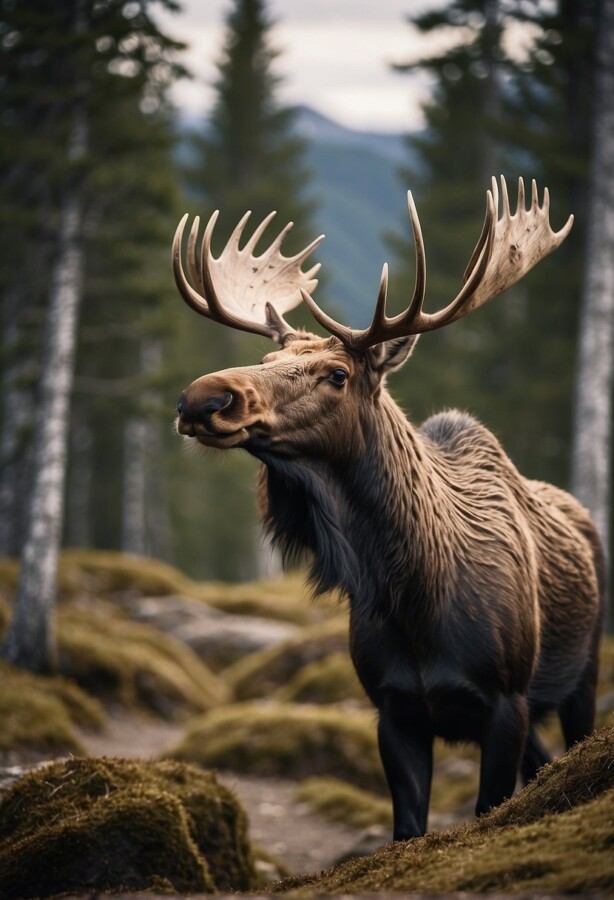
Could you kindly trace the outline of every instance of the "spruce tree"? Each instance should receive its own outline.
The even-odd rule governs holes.
[[[51,236],[46,323],[40,356],[42,360],[35,415],[38,421],[19,584],[13,613],[2,651],[11,662],[40,671],[54,667],[53,613],[58,549],[62,527],[70,396],[72,389],[77,319],[83,293],[86,233],[95,231],[96,208],[106,202],[96,183],[108,160],[99,150],[96,134],[114,134],[117,106],[129,94],[146,104],[156,86],[173,68],[173,56],[178,46],[159,32],[149,13],[147,2],[128,4],[87,0],[67,0],[52,6],[41,4],[37,7],[4,3],[2,26],[10,35],[11,64],[14,70],[24,69],[30,77],[19,85],[22,93],[18,115],[7,118],[9,128],[16,123],[12,152],[19,148],[19,139],[25,137],[25,126],[43,104],[35,141],[24,143],[24,154],[11,162],[24,180],[41,181],[45,189],[35,206],[43,231]],[[121,153],[114,174],[121,179]],[[170,9],[175,4],[161,0]]]
[[[307,195],[309,174],[303,159],[304,142],[293,133],[295,111],[280,104],[277,95],[279,79],[274,70],[278,54],[273,43],[273,27],[264,0],[235,0],[227,19],[225,39],[218,64],[215,104],[202,133],[193,138],[191,162],[186,173],[186,188],[195,210],[206,220],[215,209],[221,210],[213,241],[213,253],[220,252],[235,225],[248,209],[253,213],[245,235],[273,209],[278,213],[260,241],[263,248],[289,220],[296,223],[283,246],[287,255],[304,247],[316,235],[310,219],[313,206]],[[255,519],[253,493],[256,464],[234,453],[227,459],[211,453],[204,458],[183,459],[184,481],[174,489],[183,517],[188,510],[193,524],[185,540],[194,544],[191,555],[200,554],[200,575],[237,579],[258,574],[259,528]],[[184,312],[199,343],[191,357],[192,370],[187,380],[205,372],[253,361],[255,354],[263,353],[263,341],[203,320],[199,329],[191,311]],[[193,483],[199,484],[199,494],[194,497]]]
[[[594,25],[589,8],[562,0],[555,9],[538,3],[519,4],[481,0],[459,0],[440,12],[418,17],[417,25],[428,34],[445,24],[448,28],[459,26],[459,44],[448,52],[416,62],[415,68],[426,66],[435,78],[435,97],[426,109],[427,130],[416,142],[421,164],[415,180],[424,227],[429,267],[428,296],[436,307],[455,295],[462,270],[479,228],[480,211],[476,205],[489,185],[481,174],[479,187],[475,173],[496,148],[497,169],[507,174],[512,196],[516,194],[516,176],[535,177],[541,190],[548,184],[552,196],[551,219],[554,228],[560,227],[570,212],[578,214],[571,236],[553,257],[543,262],[517,286],[472,317],[422,341],[404,390],[413,403],[415,382],[428,385],[428,404],[417,398],[421,415],[440,405],[460,405],[478,414],[500,437],[523,473],[567,485],[568,479],[572,374],[584,216],[582,198],[587,170],[587,125],[591,91],[586,87],[593,60]],[[503,26],[513,20],[531,27],[536,38],[528,58],[519,62],[503,52]],[[470,183],[475,199],[471,202],[467,189]],[[467,225],[469,217],[473,223],[471,240]]]

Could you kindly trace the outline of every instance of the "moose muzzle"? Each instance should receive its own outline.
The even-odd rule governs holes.
[[[248,429],[261,420],[262,406],[254,386],[237,377],[227,379],[215,374],[201,377],[194,382],[182,393],[177,404],[178,418],[176,424],[178,433],[190,437],[195,437],[201,444],[221,448],[229,448],[242,443],[249,435]]]

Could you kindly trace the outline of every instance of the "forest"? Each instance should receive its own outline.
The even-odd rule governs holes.
[[[195,78],[186,62],[188,49],[165,24],[184,12],[179,0],[0,0],[0,797],[0,896],[11,899],[100,893],[196,894],[263,891],[308,896],[351,892],[605,894],[614,888],[612,796],[614,789],[614,609],[610,600],[601,644],[596,625],[583,646],[592,687],[590,725],[569,741],[569,710],[528,721],[508,792],[479,808],[487,740],[449,745],[432,732],[422,834],[392,841],[391,777],[373,699],[348,645],[348,620],[365,612],[351,590],[324,591],[315,603],[304,583],[308,551],[284,571],[281,554],[264,535],[256,500],[259,462],[246,452],[188,446],[177,434],[178,398],[194,378],[223,369],[256,364],[275,347],[267,338],[196,317],[179,296],[171,262],[172,237],[184,212],[206,221],[219,209],[212,250],[218,256],[246,210],[253,211],[247,234],[274,209],[278,213],[256,244],[262,252],[289,221],[284,254],[297,253],[325,231],[309,263],[321,263],[316,303],[339,322],[362,329],[373,315],[382,263],[390,263],[389,315],[407,308],[419,270],[405,200],[410,188],[420,216],[428,261],[425,312],[441,310],[458,294],[484,219],[492,176],[505,176],[515,205],[519,179],[549,190],[553,230],[575,218],[565,243],[500,296],[448,327],[423,335],[408,365],[390,373],[389,393],[416,426],[439,409],[472,413],[499,439],[514,465],[529,479],[567,489],[589,510],[609,558],[612,532],[612,399],[614,368],[614,5],[604,0],[448,0],[406,4],[407,55],[387,62],[401,85],[428,84],[421,127],[394,133],[350,129],[317,110],[283,102],[278,20],[270,0],[228,0],[214,63],[213,104],[190,116],[176,101],[176,87]],[[583,597],[599,596],[600,554],[590,555],[590,578],[573,582],[573,563],[553,542],[538,577],[574,586],[573,597],[551,592],[569,614],[549,651],[560,662],[559,637],[573,645],[589,616]],[[287,315],[292,328],[323,331],[303,303]],[[398,608],[368,609],[367,632],[388,627]],[[378,536],[356,515],[361,538],[377,568]],[[393,339],[377,345],[392,369],[398,349]],[[454,658],[464,636],[457,620],[450,625]],[[489,557],[484,568],[495,578],[506,562]],[[475,535],[484,535],[484,511],[477,510]],[[579,543],[594,548],[590,524]],[[306,541],[317,564],[326,554]],[[505,621],[496,648],[507,648]],[[345,546],[331,527],[333,550]]]

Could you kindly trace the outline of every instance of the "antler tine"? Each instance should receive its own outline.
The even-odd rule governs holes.
[[[322,242],[326,236],[321,235],[316,238],[303,250],[293,256],[288,258],[288,263],[295,264],[301,264]],[[319,270],[322,264],[317,263],[310,272],[314,269]]]
[[[402,315],[404,320],[408,322],[413,321],[415,317],[421,314],[426,292],[426,261],[424,241],[420,222],[416,206],[411,191],[407,191],[407,201],[415,248],[415,264],[416,268],[414,294],[406,312]]]
[[[251,213],[247,212],[236,226],[218,258],[214,257],[211,249],[212,237],[218,217],[217,211],[209,218],[199,247],[198,239],[199,219],[195,219],[189,234],[187,249],[187,265],[190,280],[186,277],[182,262],[182,248],[187,215],[179,223],[173,243],[173,269],[178,287],[187,304],[203,316],[240,330],[261,334],[280,341],[293,331],[281,315],[298,305],[301,300],[300,288],[316,289],[317,281],[314,277],[320,265],[313,266],[306,274],[300,266],[320,242],[322,237],[315,240],[306,248],[292,257],[284,257],[280,248],[293,223],[285,226],[261,256],[255,257],[253,251],[275,214],[271,213],[260,222],[244,246],[240,246],[245,227]],[[271,307],[275,310],[275,315],[270,314]]]
[[[571,229],[574,220],[572,215],[560,231],[554,233],[549,222],[549,193],[545,188],[543,203],[540,208],[536,181],[532,180],[530,209],[526,209],[524,180],[519,177],[516,211],[511,213],[506,179],[501,175],[501,214],[499,218],[499,188],[495,177],[486,195],[486,211],[481,233],[464,274],[463,285],[456,298],[443,309],[431,315],[423,312],[426,275],[424,245],[418,216],[412,196],[408,192],[408,205],[416,250],[416,282],[413,297],[406,311],[392,318],[387,318],[385,312],[387,278],[383,274],[373,319],[368,329],[355,330],[336,322],[322,311],[306,292],[302,292],[303,299],[314,317],[332,334],[336,336],[352,351],[362,351],[382,341],[438,329],[462,317],[495,297],[514,284],[542,259],[560,245]]]
[[[212,234],[220,212],[216,210],[209,219],[203,237],[201,247],[201,266],[202,286],[211,314],[211,318],[226,324],[227,319],[223,307],[219,300],[211,274],[211,263],[213,259],[211,248]],[[233,231],[224,250],[234,243],[237,248],[242,230],[251,213],[248,211],[241,219]]]
[[[227,242],[223,252],[232,249],[238,251],[240,242],[245,226],[251,215],[251,210],[247,210],[243,215],[233,230]]]
[[[189,233],[186,257],[189,275],[193,283],[202,288],[202,274],[200,260],[200,255],[198,251],[197,242],[198,233],[200,225],[200,217],[196,215]]]
[[[181,252],[185,227],[188,217],[187,212],[182,218],[176,230],[172,247],[172,263],[175,280],[179,290],[186,303],[198,313],[207,317],[211,317],[209,309],[205,299],[193,290],[186,277],[183,268],[181,257]]]
[[[426,273],[425,248],[419,218],[412,195],[409,190],[407,196],[409,214],[415,243],[416,273],[414,292],[407,310],[392,318],[386,316],[386,306],[388,287],[388,264],[383,266],[373,318],[368,328],[361,330],[350,328],[337,322],[321,310],[306,291],[301,291],[303,300],[314,317],[327,331],[340,339],[351,351],[360,352],[377,343],[414,332],[409,330],[415,321],[420,319],[425,295]]]
[[[265,231],[269,224],[276,215],[276,211],[272,211],[263,219],[247,242],[243,250],[243,252],[252,254],[258,242]]]

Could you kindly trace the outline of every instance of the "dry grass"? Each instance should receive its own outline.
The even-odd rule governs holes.
[[[543,769],[534,782],[500,807],[473,823],[445,832],[435,832],[416,840],[387,846],[373,856],[351,861],[313,876],[288,879],[273,887],[278,892],[295,892],[299,894],[399,891],[432,894],[457,892],[550,893],[582,893],[613,890],[614,881],[614,727],[609,727],[578,745],[563,757]]]

